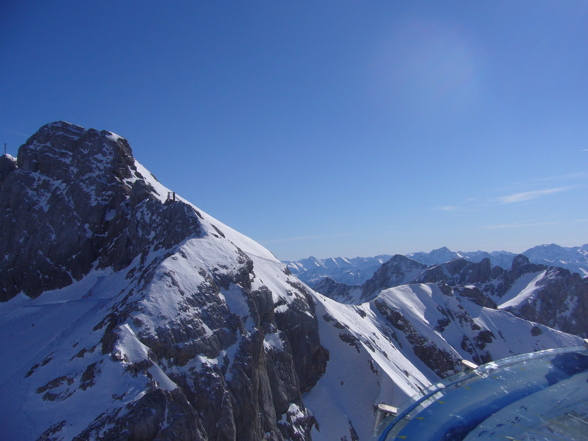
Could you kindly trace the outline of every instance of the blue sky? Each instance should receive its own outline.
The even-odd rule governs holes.
[[[281,260],[296,260],[304,257],[361,256],[428,251],[445,245],[454,251],[505,250],[520,252],[545,242],[574,247],[588,242],[588,5],[585,0],[389,1],[59,1],[7,0],[0,5],[0,144],[6,142],[11,155],[43,124],[58,120],[114,132],[128,139],[136,156],[160,181],[208,213],[266,246]]]

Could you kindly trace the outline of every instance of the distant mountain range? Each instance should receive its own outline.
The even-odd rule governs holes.
[[[361,285],[373,276],[376,271],[386,262],[394,256],[391,255],[380,255],[373,257],[357,257],[352,259],[341,257],[322,259],[311,257],[292,262],[284,262],[292,273],[305,283],[312,287],[327,277],[341,283],[352,285]],[[579,274],[583,277],[588,277],[588,244],[576,247],[563,247],[555,244],[534,246],[523,253],[531,263],[564,268]],[[479,251],[470,252],[452,251],[445,246],[427,253],[417,252],[408,254],[405,256],[426,266],[439,265],[457,259],[463,259],[477,263],[488,257],[492,266],[497,266],[508,270],[517,254],[506,251],[495,251],[491,252]]]
[[[314,286],[314,290],[340,303],[360,305],[372,301],[390,288],[435,284],[445,295],[465,298],[481,307],[507,311],[515,316],[572,334],[588,337],[588,317],[585,312],[588,298],[588,279],[561,267],[531,263],[526,255],[517,255],[508,269],[497,266],[492,266],[488,257],[476,263],[461,257],[438,265],[427,266],[402,255],[395,255],[378,269],[372,277],[361,285],[347,285],[326,277]]]

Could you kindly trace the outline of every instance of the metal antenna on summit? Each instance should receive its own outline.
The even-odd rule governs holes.
[[[7,153],[7,145],[8,144],[4,143],[4,155],[8,154]]]

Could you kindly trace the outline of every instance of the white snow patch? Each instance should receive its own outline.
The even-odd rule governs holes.
[[[119,339],[115,347],[115,353],[118,351],[124,360],[130,363],[136,363],[148,359],[148,348],[142,343],[139,340],[128,324],[124,324],[118,329]]]
[[[504,309],[510,307],[516,307],[535,294],[540,288],[538,284],[546,274],[546,270],[539,273],[532,273],[523,275],[516,281],[508,292],[502,297],[502,303],[497,307],[500,309]]]
[[[122,139],[124,138],[112,132],[107,132],[105,137],[111,140],[116,142],[120,139]]]
[[[224,289],[220,292],[230,310],[239,316],[243,318],[248,317],[250,314],[249,306],[244,295],[243,291],[241,287],[237,285],[231,284],[228,289]]]
[[[177,384],[172,381],[155,363],[148,370],[148,371],[154,381],[156,381],[158,387],[167,391],[171,391],[177,388]]]
[[[283,343],[279,335],[279,333],[274,333],[270,334],[266,334],[264,340],[264,347],[266,351],[273,350],[277,350],[281,352],[284,351]]]

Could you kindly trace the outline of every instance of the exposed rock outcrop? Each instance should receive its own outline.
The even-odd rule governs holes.
[[[361,299],[365,301],[369,300],[381,290],[412,282],[416,277],[419,274],[427,268],[427,266],[401,255],[395,255],[385,263],[375,272],[373,277],[364,283],[362,287],[362,292]]]
[[[348,285],[334,280],[328,277],[321,280],[313,289],[318,292],[332,299],[343,303],[354,304],[359,302],[361,297],[362,286],[356,285]]]
[[[22,292],[33,298],[44,291],[64,287],[81,278],[93,268],[111,268],[115,271],[125,268],[139,255],[145,256],[152,249],[170,248],[188,237],[200,234],[197,212],[184,204],[162,204],[155,190],[147,183],[135,164],[130,146],[125,139],[106,131],[89,130],[64,122],[45,125],[19,149],[17,169],[8,174],[0,191],[0,235],[4,238],[0,243],[0,252],[4,257],[0,263],[0,301],[5,301]]]
[[[393,308],[383,300],[376,300],[374,303],[379,312],[385,317],[390,325],[403,333],[410,344],[416,356],[433,371],[442,378],[455,371],[459,363],[459,358],[454,352],[453,354],[444,349],[440,348],[416,330],[412,323],[406,318],[400,310]]]
[[[443,264],[434,266],[429,268],[413,281],[423,283],[430,283],[443,282],[449,285],[458,285],[484,283],[499,271],[492,268],[490,259],[486,258],[477,263],[461,259],[456,259]]]
[[[588,337],[588,281],[576,273],[571,273],[566,269],[531,263],[526,255],[518,255],[513,260],[511,268],[507,270],[497,267],[490,268],[490,263],[486,259],[477,264],[460,259],[427,269],[417,280],[421,282],[442,283],[454,286],[459,295],[467,297],[477,305],[495,308],[503,308],[517,316],[535,322],[569,333],[584,337]],[[524,289],[528,294],[516,301],[512,300]],[[521,284],[517,289],[516,283]],[[523,283],[524,278],[529,279]]]
[[[17,169],[17,164],[16,159],[7,154],[0,156],[0,189],[3,183],[10,173]]]

